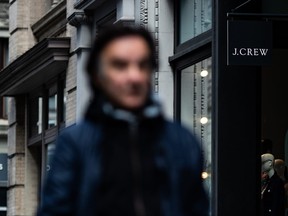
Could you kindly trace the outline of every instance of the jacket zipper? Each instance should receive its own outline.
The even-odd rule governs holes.
[[[133,203],[136,216],[146,216],[146,210],[144,202],[142,186],[143,186],[142,169],[141,163],[140,148],[138,137],[139,128],[138,122],[136,118],[134,118],[130,123],[130,152],[131,164],[132,168],[133,188]]]

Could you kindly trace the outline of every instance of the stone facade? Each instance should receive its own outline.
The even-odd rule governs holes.
[[[26,117],[28,102],[26,95],[18,95],[9,99],[9,108],[8,153],[8,198],[7,215],[12,216],[27,216],[34,215],[37,208],[40,194],[39,188],[43,182],[41,167],[43,161],[41,158],[42,152],[36,147],[27,147],[28,122]],[[48,37],[75,37],[75,30],[69,26],[66,21],[66,1],[63,0],[50,2],[42,0],[14,0],[10,1],[9,10],[10,17],[9,24],[9,30],[10,34],[9,43],[9,62],[10,64],[17,60],[21,56],[26,54],[32,47],[42,40]],[[67,91],[63,94],[67,94],[67,109],[66,120],[67,124],[71,124],[75,123],[75,111],[76,101],[75,97],[76,83],[75,77],[76,59],[72,54],[68,64],[66,81]],[[64,22],[57,22],[63,18],[60,17],[64,15]],[[47,26],[51,23],[51,27]]]

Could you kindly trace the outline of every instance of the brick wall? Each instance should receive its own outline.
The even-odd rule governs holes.
[[[66,80],[67,100],[66,109],[66,126],[68,126],[75,123],[76,121],[76,73],[77,55],[75,54],[70,57],[68,67],[67,69]]]
[[[71,37],[71,39],[70,52],[74,54],[70,57],[68,66],[67,70],[66,81],[67,99],[66,120],[66,126],[68,126],[75,123],[76,121],[76,93],[77,87],[76,89],[77,81],[77,57],[76,53],[73,53],[76,48],[77,46],[77,30],[74,26],[68,25],[67,26],[67,36]],[[68,17],[75,11],[74,6],[75,0],[69,0],[71,1],[67,1],[67,17]]]

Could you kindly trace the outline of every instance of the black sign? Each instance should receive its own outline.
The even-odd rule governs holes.
[[[0,153],[0,181],[7,181],[7,154],[3,153]]]
[[[227,61],[228,65],[266,65],[271,64],[272,54],[272,43],[273,45],[272,36],[272,21],[262,21],[240,20],[228,20],[228,46]]]

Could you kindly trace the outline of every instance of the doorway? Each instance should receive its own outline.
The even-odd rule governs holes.
[[[264,168],[267,164],[267,155],[262,157],[262,167],[266,174],[262,173],[261,185],[262,209],[263,212],[270,211],[268,212],[274,211],[285,212],[285,216],[288,215],[288,135],[288,69],[287,65],[288,57],[288,34],[282,30],[288,24],[287,20],[273,20],[273,43],[272,64],[268,66],[262,67],[261,80],[262,86],[261,97],[262,101],[261,114],[261,134],[262,138],[261,147],[261,154],[271,153],[274,157],[271,167],[276,172],[271,174],[271,168]],[[277,181],[275,175],[282,179],[277,182],[282,182],[281,185],[277,183],[280,189],[271,189],[273,184],[275,186]],[[278,195],[268,202],[267,201],[272,193]],[[278,204],[271,208],[270,204],[275,201]]]

